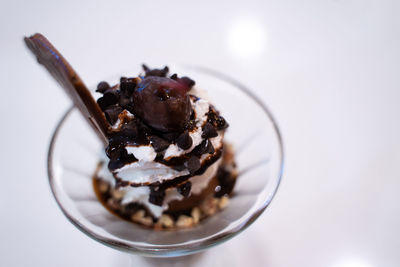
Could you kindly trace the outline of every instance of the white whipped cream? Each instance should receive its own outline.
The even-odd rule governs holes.
[[[160,163],[152,161],[139,160],[139,161],[133,163],[127,164],[121,168],[114,171],[115,176],[125,181],[138,184],[141,183],[147,184],[152,183],[159,181],[161,182],[173,179],[180,176],[188,175],[190,171],[186,170],[180,171],[175,170],[170,167]]]
[[[168,203],[175,200],[182,200],[183,196],[178,192],[176,188],[170,188],[166,190],[166,194],[162,206],[155,205],[149,202],[150,189],[148,186],[134,187],[128,186],[126,187],[122,187],[116,190],[124,191],[124,195],[121,202],[124,205],[135,202],[139,203],[146,207],[153,215],[154,217],[158,218],[162,215],[163,211],[168,210]],[[188,181],[192,182],[191,190],[190,194],[196,195],[201,193],[207,186],[210,180],[215,176],[222,159],[220,159],[213,164],[201,175],[191,177]],[[115,180],[112,174],[108,169],[106,164],[103,164],[102,168],[99,170],[98,175],[99,178],[109,183],[113,186],[115,185]]]

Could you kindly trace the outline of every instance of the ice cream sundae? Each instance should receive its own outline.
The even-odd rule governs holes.
[[[228,204],[237,176],[232,147],[224,141],[224,134],[229,125],[211,101],[207,99],[191,78],[170,73],[169,68],[153,69],[143,65],[143,72],[136,77],[121,77],[118,84],[110,85],[106,82],[99,82],[96,91],[102,95],[95,101],[93,97],[77,74],[56,49],[40,33],[25,39],[28,46],[38,59],[64,88],[82,114],[97,133],[105,148],[94,173],[93,182],[95,193],[105,207],[113,213],[132,222],[156,229],[175,229],[191,227],[222,209]]]

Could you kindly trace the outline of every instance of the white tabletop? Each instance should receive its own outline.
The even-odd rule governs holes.
[[[399,169],[400,153],[400,92],[399,87],[400,47],[400,1],[335,0],[327,1],[279,1],[202,1],[160,1],[156,4],[145,1],[117,1],[115,5],[107,1],[3,1],[0,5],[1,48],[0,55],[1,100],[0,111],[2,130],[1,166],[3,170],[0,200],[0,266],[121,266],[127,264],[128,257],[88,238],[67,221],[54,201],[47,182],[46,157],[49,140],[56,123],[70,103],[64,94],[36,63],[23,44],[22,36],[41,31],[60,49],[89,85],[119,71],[144,62],[182,62],[210,67],[236,77],[251,88],[273,111],[282,130],[286,148],[286,165],[282,184],[272,204],[261,217],[244,233],[202,255],[211,266],[300,266],[357,267],[400,266],[400,230],[400,173]]]

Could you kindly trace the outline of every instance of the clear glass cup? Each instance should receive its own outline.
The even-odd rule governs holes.
[[[98,161],[105,157],[102,145],[93,131],[86,123],[76,109],[72,107],[67,111],[58,124],[51,141],[48,156],[48,172],[51,189],[58,204],[64,214],[79,230],[103,244],[118,250],[149,257],[177,257],[199,252],[219,244],[235,236],[252,224],[268,206],[276,193],[281,179],[283,168],[283,145],[278,127],[270,111],[251,91],[233,79],[211,70],[198,67],[179,68],[175,66],[170,69],[195,80],[198,87],[206,89],[209,97],[230,125],[224,139],[234,146],[239,173],[233,196],[225,209],[190,229],[171,231],[159,231],[148,229],[121,219],[105,209],[95,196],[92,184],[92,178]]]

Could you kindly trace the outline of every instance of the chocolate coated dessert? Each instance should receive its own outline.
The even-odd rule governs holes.
[[[123,217],[150,226],[160,225],[159,221],[169,215],[176,227],[181,216],[190,216],[193,209],[198,209],[203,218],[214,213],[200,208],[207,203],[216,209],[221,198],[225,202],[232,190],[236,179],[236,172],[232,149],[227,150],[223,137],[228,124],[212,104],[208,100],[199,98],[192,89],[195,85],[194,81],[187,77],[180,78],[177,74],[169,75],[168,66],[161,69],[151,69],[144,65],[144,73],[134,78],[121,77],[119,84],[111,86],[106,82],[99,83],[96,91],[103,94],[97,101],[111,127],[106,152],[109,159],[108,163],[103,162],[95,176],[95,187],[100,199],[109,209]]]

